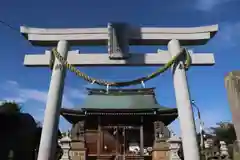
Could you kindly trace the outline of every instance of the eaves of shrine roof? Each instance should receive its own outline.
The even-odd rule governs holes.
[[[178,112],[176,108],[170,108],[159,105],[155,97],[154,88],[132,89],[112,89],[107,91],[102,89],[88,89],[88,95],[83,105],[72,109],[62,108],[60,113],[69,121],[74,117],[78,119],[84,119],[85,116],[90,115],[120,115],[118,116],[127,115],[146,115],[159,116],[167,118],[170,122],[174,120],[178,116]]]

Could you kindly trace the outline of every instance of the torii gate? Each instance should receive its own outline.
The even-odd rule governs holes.
[[[56,29],[21,27],[21,32],[34,46],[57,46],[57,50],[63,57],[67,59],[68,63],[77,66],[147,66],[157,66],[165,64],[181,52],[181,45],[202,45],[207,43],[215,34],[218,30],[218,25],[200,27],[178,28],[151,28],[147,27],[137,28],[127,25],[112,24],[105,28],[78,28]],[[63,91],[64,87],[65,69],[60,69],[58,65],[61,65],[59,60],[55,58],[49,90],[44,119],[42,134],[38,156],[38,160],[52,160],[55,152],[56,145],[54,141],[57,134],[59,119],[59,114],[61,106]],[[196,135],[195,126],[185,70],[182,66],[184,61],[180,59],[172,68],[173,74],[173,81],[175,90],[175,94],[179,115],[181,134],[185,160],[198,160],[200,159]],[[32,67],[35,66],[46,67],[50,65],[53,59],[51,51],[45,51],[45,54],[35,55],[25,55],[24,65]],[[163,51],[159,53],[133,54],[129,53],[128,48],[129,45],[168,45],[168,51]],[[69,47],[75,45],[105,45],[108,43],[108,53],[98,54],[79,53],[78,51],[69,51]],[[214,65],[214,55],[210,53],[191,53],[191,65],[201,66]]]

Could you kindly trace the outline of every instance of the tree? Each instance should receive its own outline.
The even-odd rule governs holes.
[[[17,103],[13,102],[5,102],[0,105],[0,124],[1,130],[0,135],[0,139],[2,146],[1,148],[0,146],[0,151],[1,159],[8,159],[9,153],[12,152],[15,160],[16,159],[32,160],[32,159],[34,155],[34,140],[36,127],[36,123],[34,119],[30,114],[21,112],[21,108]]]
[[[62,132],[61,136],[63,137],[68,136],[68,132]]]
[[[236,135],[234,127],[235,126],[231,123],[227,122],[219,122],[218,124],[217,122],[217,127],[211,127],[212,133],[219,141],[224,141],[228,144],[233,144],[236,139]]]
[[[13,102],[5,102],[1,104],[0,107],[0,113],[5,114],[17,114],[21,113],[21,108],[17,103]]]
[[[32,160],[33,156],[28,153],[30,152],[26,152],[26,151],[31,151],[34,156],[34,150],[38,150],[38,149],[40,142],[41,134],[42,130],[42,126],[41,122],[34,120],[34,119],[30,114],[21,112],[21,108],[17,103],[13,102],[5,102],[0,105],[0,126],[2,130],[1,129],[0,136],[0,140],[3,145],[1,145],[5,148],[0,147],[0,151],[1,159],[7,159],[7,155],[10,149],[14,151],[14,155],[18,158],[28,160]],[[61,147],[58,144],[57,149],[58,153],[58,157],[60,157],[62,153]],[[58,139],[61,138],[61,133],[58,129]],[[24,148],[27,150],[22,152],[22,148]],[[5,158],[3,155],[3,149],[4,151]],[[29,158],[25,158],[26,156],[31,157]],[[6,147],[7,144],[10,147]],[[16,143],[16,141],[18,142],[20,143]]]

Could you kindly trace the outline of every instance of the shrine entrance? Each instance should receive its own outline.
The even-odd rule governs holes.
[[[123,126],[119,125],[117,126],[103,126],[102,145],[102,154],[110,154],[121,157],[130,156],[136,156],[140,155],[141,151],[144,149],[140,147],[141,145],[139,144],[143,143],[140,137],[141,130],[139,129],[142,127],[138,126]]]

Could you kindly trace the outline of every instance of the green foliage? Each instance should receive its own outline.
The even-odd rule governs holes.
[[[7,134],[11,137],[15,136],[15,134],[17,134],[19,129],[23,129],[22,128],[22,125],[27,124],[29,124],[27,120],[30,120],[26,118],[24,122],[20,121],[22,116],[23,117],[27,114],[22,114],[21,112],[21,108],[18,103],[12,102],[2,102],[4,103],[0,104],[0,118],[1,116],[8,120],[7,123],[10,127],[4,129],[7,130],[3,132],[3,134],[7,133],[11,133],[12,134]],[[26,139],[24,141],[28,142],[32,141],[32,146],[31,150],[36,149],[38,149],[40,142],[41,134],[42,130],[42,126],[41,122],[37,121],[36,124],[36,126],[32,129],[34,130],[35,128],[35,133],[30,133],[34,135],[28,135],[28,140]],[[57,151],[58,157],[61,157],[62,153],[61,147],[58,144],[57,148],[58,147]],[[21,132],[21,136],[24,136],[24,134],[28,134],[28,131],[29,127],[23,131],[27,131],[25,132]],[[20,148],[19,147],[19,146],[22,147],[22,145],[23,145],[25,149],[31,143],[26,143],[26,147],[25,144],[22,144],[16,147]],[[8,138],[6,142],[8,143],[6,144],[11,144],[12,140],[12,138]],[[58,138],[61,138],[61,133],[59,129],[58,132]],[[12,120],[12,118],[14,123],[9,123],[10,120]],[[16,127],[16,125],[20,125],[21,127]],[[14,122],[22,122],[18,124]],[[15,117],[17,117],[20,119],[15,119]],[[2,158],[1,156],[1,159],[5,159],[7,158]],[[2,122],[5,123],[5,121]],[[2,116],[5,115],[7,116]],[[11,130],[8,129],[10,128]],[[23,138],[27,138],[25,137],[24,137]]]
[[[66,132],[62,132],[61,136],[62,134],[62,138],[63,137],[67,136],[69,134]]]
[[[211,129],[213,133],[219,141],[224,141],[228,144],[233,144],[236,139],[236,135],[235,131],[234,126],[232,123],[224,122],[219,122],[221,123],[217,123],[217,127],[211,127]]]
[[[21,108],[17,103],[13,102],[5,102],[1,104],[0,107],[0,113],[5,114],[17,114],[21,113]]]

